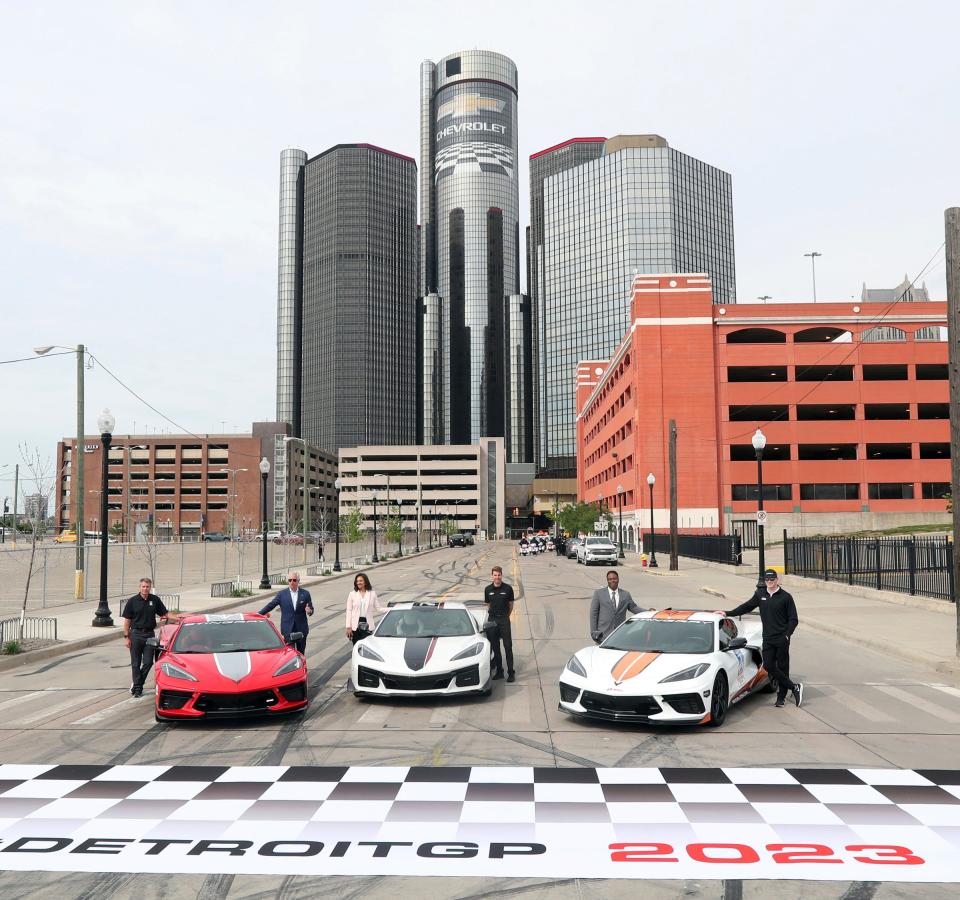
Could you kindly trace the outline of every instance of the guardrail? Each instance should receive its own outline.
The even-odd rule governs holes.
[[[17,617],[0,621],[0,648],[10,641],[19,640],[57,640],[57,620],[53,618],[26,617],[23,621],[23,627],[21,632],[21,619]]]
[[[248,591],[252,592],[254,584],[250,581],[234,581],[215,582],[211,584],[211,590],[210,597],[217,598],[230,597],[234,595],[234,591]]]
[[[784,538],[785,572],[800,576],[928,597],[956,602],[953,575],[953,544],[946,539],[922,537],[904,538],[883,537],[871,538]]]
[[[699,535],[681,534],[677,536],[677,553],[682,556],[737,566],[742,565],[742,550],[740,535]],[[650,532],[643,536],[645,550],[653,546],[658,554],[668,555],[670,551],[670,533],[657,532],[652,543]]]
[[[180,612],[180,594],[160,594],[159,596],[164,605],[169,611],[176,612]]]

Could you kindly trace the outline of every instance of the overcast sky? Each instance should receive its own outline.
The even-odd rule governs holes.
[[[418,158],[418,71],[421,60],[475,47],[504,52],[518,64],[521,226],[528,221],[527,156],[570,137],[658,132],[672,146],[732,173],[738,298],[810,299],[809,251],[818,250],[817,289],[821,301],[858,297],[862,282],[885,288],[918,274],[943,242],[943,209],[960,203],[959,4],[947,2],[610,2],[312,2],[0,2],[0,298],[0,360],[26,357],[35,345],[84,343],[114,374],[182,428],[195,432],[241,429],[275,415],[276,261],[279,153],[296,146],[313,155],[338,142],[371,142]],[[8,477],[24,443],[52,459],[58,438],[75,432],[75,359],[65,356],[0,367],[0,467],[0,494],[12,493]],[[180,431],[94,366],[86,377],[86,431],[94,433],[98,411],[108,405],[117,417],[117,431]],[[934,298],[946,297],[942,249],[925,278]]]

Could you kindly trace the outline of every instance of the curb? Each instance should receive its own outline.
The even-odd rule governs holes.
[[[114,626],[103,633],[61,642],[51,646],[35,649],[11,656],[0,656],[0,673],[24,666],[69,654],[75,651],[106,643],[122,636],[122,630]],[[226,602],[204,608],[203,613],[215,613],[228,610],[276,594],[273,587],[268,591],[258,591],[248,597],[231,598]],[[307,587],[321,583],[326,583],[355,574],[354,569],[325,576],[311,576],[302,582]],[[383,560],[368,567],[372,570],[404,561],[410,557],[406,557]],[[439,547],[432,549],[421,550],[420,554],[412,554],[418,557],[444,548]]]

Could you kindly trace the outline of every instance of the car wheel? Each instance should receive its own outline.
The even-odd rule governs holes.
[[[729,706],[729,699],[728,684],[726,674],[720,671],[715,680],[711,696],[710,720],[709,724],[713,727],[718,727],[722,725],[725,719]]]

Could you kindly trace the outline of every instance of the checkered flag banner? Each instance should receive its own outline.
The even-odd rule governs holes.
[[[438,151],[435,162],[435,181],[439,182],[441,178],[453,174],[455,170],[472,172],[478,174],[482,172],[502,174],[512,179],[514,175],[514,163],[512,151],[508,146],[492,142],[473,141],[455,144]]]
[[[960,770],[750,768],[317,767],[21,765],[0,765],[0,870],[295,874],[706,879],[778,879],[943,882],[960,882]]]

